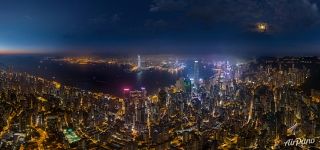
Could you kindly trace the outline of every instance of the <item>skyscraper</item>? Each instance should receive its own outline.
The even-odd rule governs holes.
[[[199,62],[198,61],[194,61],[194,83],[196,86],[197,88],[199,81]]]
[[[192,85],[191,84],[191,80],[189,78],[185,78],[184,81],[184,86],[185,92],[189,95],[191,95]]]
[[[134,115],[133,115],[130,113],[131,117],[132,115],[133,127],[139,131],[142,131],[145,124],[147,120],[146,119],[146,107],[145,102],[147,98],[146,95],[146,91],[143,87],[141,91],[135,90],[137,91],[130,91],[130,103],[133,103],[133,109],[130,110],[132,111],[130,112],[134,112]]]
[[[136,56],[138,57],[138,63],[137,61],[138,70],[142,69],[141,68],[141,59],[140,55]]]

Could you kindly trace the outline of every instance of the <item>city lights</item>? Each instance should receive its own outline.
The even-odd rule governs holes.
[[[73,130],[74,129],[68,128],[70,129],[64,129],[63,132],[65,136],[69,143],[73,143],[79,141],[81,138],[77,136]]]
[[[306,57],[296,58],[265,58],[255,62],[255,64],[242,62],[241,65],[225,60],[215,62],[202,60],[201,63],[193,60],[186,68],[187,76],[181,75],[172,85],[154,90],[149,88],[151,84],[144,82],[145,86],[128,84],[118,91],[122,96],[84,90],[24,73],[0,71],[0,88],[6,87],[6,90],[0,91],[0,103],[6,104],[0,107],[6,118],[0,133],[0,137],[7,140],[2,143],[10,144],[15,141],[8,142],[12,133],[27,135],[19,140],[29,144],[13,143],[29,149],[51,149],[57,145],[64,148],[73,148],[77,147],[86,148],[101,147],[105,149],[132,147],[151,148],[161,148],[168,149],[172,148],[182,149],[191,144],[191,149],[202,149],[201,143],[218,143],[212,145],[211,149],[232,149],[236,147],[247,147],[252,150],[260,145],[278,149],[285,145],[286,138],[302,133],[311,136],[318,136],[317,127],[317,110],[299,106],[310,106],[317,108],[319,103],[320,91],[311,88],[309,97],[299,87],[313,78],[307,62],[318,64],[320,60],[310,60]],[[210,76],[205,77],[203,68],[208,70]],[[265,136],[261,138],[260,130],[264,130]],[[179,60],[179,63],[188,64],[186,60]],[[49,137],[59,137],[51,142]],[[152,63],[155,59],[144,58]],[[308,132],[300,129],[304,125]],[[248,135],[248,131],[258,133]],[[277,123],[270,121],[277,119]],[[306,123],[300,120],[309,120]],[[284,108],[291,110],[285,112]]]
[[[0,0],[0,150],[236,150],[307,150],[320,149],[320,33],[320,0],[112,0],[32,0],[28,1]]]

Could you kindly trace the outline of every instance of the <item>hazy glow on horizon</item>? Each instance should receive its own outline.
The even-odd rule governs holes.
[[[0,49],[0,54],[32,54],[39,53],[39,51],[33,50],[27,49],[29,50],[25,50],[11,49]]]

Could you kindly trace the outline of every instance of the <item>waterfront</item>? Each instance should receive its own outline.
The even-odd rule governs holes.
[[[320,0],[266,0],[262,1],[238,0],[158,0],[140,1],[124,0],[112,1],[102,0],[52,1],[12,1],[1,1],[0,12],[0,150],[281,150],[320,149],[320,53],[318,44],[320,39]]]
[[[106,64],[102,63],[90,64],[72,64],[58,61],[54,61],[51,59],[45,59],[48,57],[23,55],[17,56],[5,56],[0,56],[0,63],[4,68],[14,70],[12,71],[24,72],[50,80],[58,81],[62,84],[96,92],[102,92],[118,96],[122,96],[122,88],[139,89],[144,86],[150,94],[156,92],[161,88],[168,87],[175,84],[176,80],[182,77],[186,77],[192,73],[192,62],[189,62],[188,68],[175,73],[171,73],[163,70],[151,69],[140,71],[130,72],[130,66],[125,64]],[[207,78],[213,75],[213,71],[210,69],[202,68],[201,71],[203,75]]]
[[[285,58],[277,58],[259,59],[255,62],[231,64],[228,60],[215,62],[193,61],[193,67],[186,67],[185,72],[193,71],[190,77],[180,78],[173,85],[154,94],[149,92],[144,88],[134,89],[124,88],[121,96],[113,96],[108,93],[98,93],[68,86],[59,83],[26,73],[16,72],[10,67],[0,71],[0,111],[4,116],[0,121],[1,130],[0,135],[0,148],[9,149],[52,149],[57,146],[61,149],[124,149],[128,150],[143,149],[153,149],[157,150],[168,149],[268,149],[303,148],[314,148],[319,147],[319,123],[320,94],[319,89],[307,88],[311,93],[302,91],[301,86],[309,80],[315,77],[310,68],[318,69],[320,60],[315,57],[287,57]],[[291,144],[298,138],[314,139],[314,141],[307,144]],[[210,78],[202,72],[203,68],[210,68],[214,71],[214,75]],[[156,64],[156,60],[148,63]],[[146,69],[140,67],[141,72]],[[190,66],[187,61],[186,66]]]

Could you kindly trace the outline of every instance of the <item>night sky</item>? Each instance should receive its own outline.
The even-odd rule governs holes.
[[[102,53],[150,53],[155,54],[160,53],[197,54],[216,54],[293,55],[319,55],[320,31],[320,0],[18,0],[0,0],[0,52],[53,52]],[[260,22],[267,25],[266,31],[258,31],[257,26]]]

